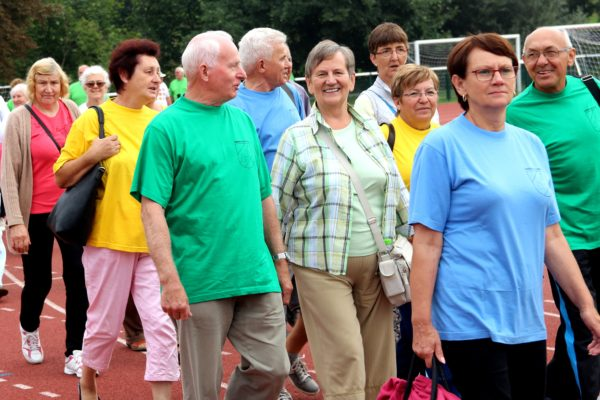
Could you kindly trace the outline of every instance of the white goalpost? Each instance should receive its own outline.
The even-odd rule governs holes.
[[[600,77],[600,23],[595,23],[591,24],[563,25],[550,27],[564,31],[569,45],[575,48],[576,52],[575,64],[572,71],[568,71],[574,75],[581,76],[590,74],[596,77]]]

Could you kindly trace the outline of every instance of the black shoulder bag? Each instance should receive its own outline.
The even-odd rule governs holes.
[[[55,236],[63,241],[72,245],[82,246],[86,244],[88,237],[92,230],[96,207],[98,189],[102,184],[102,179],[105,169],[99,162],[93,167],[75,184],[67,189],[59,198],[48,218],[47,222],[48,226]],[[96,106],[91,106],[98,113],[99,129],[99,137],[104,139],[104,115],[102,109]]]

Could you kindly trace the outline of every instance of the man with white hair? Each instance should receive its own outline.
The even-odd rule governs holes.
[[[597,153],[600,148],[600,107],[582,79],[567,75],[567,69],[575,63],[575,49],[571,47],[564,32],[553,28],[538,28],[525,39],[522,58],[528,73],[534,82],[509,104],[507,112],[508,122],[535,133],[545,145],[548,154],[553,183],[561,217],[560,225],[579,266],[584,279],[598,307],[600,299],[600,178],[600,158]],[[592,340],[592,335],[584,324],[577,308],[550,275],[552,291],[555,303],[560,312],[561,322],[557,332],[554,355],[547,369],[547,380],[546,398],[550,400],[597,400],[600,390],[600,356],[590,356],[587,347]],[[543,179],[537,171],[528,171],[533,184]],[[591,78],[588,83],[598,86],[600,82]]]
[[[239,42],[239,52],[242,65],[247,75],[246,80],[240,85],[238,95],[228,103],[247,112],[253,120],[270,171],[280,139],[285,130],[306,115],[300,115],[302,107],[297,89],[293,86],[288,84],[292,66],[291,57],[284,32],[269,28],[255,28],[246,33]],[[293,321],[289,322],[295,326],[286,343],[291,365],[290,379],[299,390],[309,394],[319,393],[319,386],[308,372],[306,366],[299,353],[307,341],[304,325],[299,312]],[[292,400],[291,394],[283,387],[278,400]],[[299,311],[299,304],[295,308]]]
[[[175,79],[170,82],[169,89],[170,96],[173,102],[174,102],[185,94],[188,82],[185,72],[184,67],[178,66],[175,70]]]
[[[238,95],[233,99],[229,103],[247,112],[251,117],[256,127],[257,132],[269,169],[271,169],[279,141],[286,128],[301,120],[299,112],[291,98],[282,87],[288,82],[291,72],[292,65],[286,40],[286,35],[279,31],[269,28],[255,28],[246,33],[239,42],[239,52],[242,65],[247,75],[246,80],[240,86]]]
[[[221,386],[222,369],[221,350],[226,337],[241,355],[241,363],[231,375],[225,399],[273,400],[277,397],[290,368],[285,348],[285,324],[282,303],[288,303],[291,290],[288,265],[271,191],[269,172],[251,119],[246,113],[225,103],[236,96],[241,81],[246,78],[235,46],[229,34],[221,31],[211,31],[195,36],[183,52],[182,62],[190,81],[185,96],[154,118],[146,130],[131,189],[132,195],[142,202],[142,215],[150,253],[157,266],[162,288],[162,307],[171,317],[177,320],[182,368],[184,399],[218,399]]]
[[[70,84],[69,89],[69,98],[75,102],[79,106],[87,101],[87,95],[80,81],[80,78],[85,71],[88,67],[88,65],[84,64],[78,67],[78,79],[74,82]]]

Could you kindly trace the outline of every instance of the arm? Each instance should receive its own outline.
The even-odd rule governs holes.
[[[427,367],[431,368],[432,358],[434,353],[439,361],[445,363],[439,335],[431,321],[431,306],[443,241],[442,233],[432,230],[421,224],[414,224],[415,233],[413,243],[413,256],[410,281],[412,297],[413,351],[421,358],[425,360]]]
[[[593,335],[593,340],[588,346],[589,355],[600,355],[600,317],[595,307],[594,301],[584,281],[580,270],[558,223],[546,227],[545,246],[545,262],[548,269],[554,278],[570,299],[579,309],[581,318]]]
[[[271,195],[269,196],[262,201],[263,226],[265,239],[271,254],[281,253],[285,251],[285,247],[283,243],[274,201]],[[289,267],[286,259],[275,261],[275,266],[282,292],[283,300],[284,305],[289,303],[292,290],[292,285],[289,274]]]
[[[120,144],[117,135],[111,135],[102,139],[98,138],[93,141],[91,146],[84,154],[77,158],[66,162],[55,173],[55,180],[57,185],[62,188],[66,188],[74,185],[95,165],[99,162],[108,158],[116,154],[120,151]]]
[[[178,320],[183,320],[187,319],[192,315],[190,309],[187,295],[182,285],[172,257],[170,235],[164,214],[164,210],[161,205],[145,197],[142,197],[142,218],[146,237],[151,256],[156,266],[162,288],[161,301],[162,309],[171,317]]]

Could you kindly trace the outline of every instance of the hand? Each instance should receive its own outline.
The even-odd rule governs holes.
[[[20,254],[27,253],[31,243],[28,231],[24,224],[17,224],[9,227],[9,235],[10,239],[9,248]]]
[[[113,156],[119,152],[121,146],[117,135],[113,135],[102,138],[104,139],[97,138],[93,141],[88,151],[89,156],[96,162],[101,161]]]
[[[596,310],[594,306],[592,306],[580,311],[580,315],[582,320],[592,334],[593,339],[591,343],[587,347],[588,351],[590,355],[595,356],[600,355],[600,316]]]
[[[415,354],[425,361],[427,368],[432,368],[432,358],[434,353],[439,361],[445,364],[445,359],[443,353],[439,334],[432,324],[413,324],[413,350]]]
[[[178,279],[177,281],[163,285],[161,299],[161,304],[163,311],[176,320],[185,320],[192,316],[187,295],[180,281]]]
[[[279,260],[275,263],[279,282],[281,288],[283,304],[285,305],[289,304],[293,287],[289,274],[289,268],[287,260]]]

